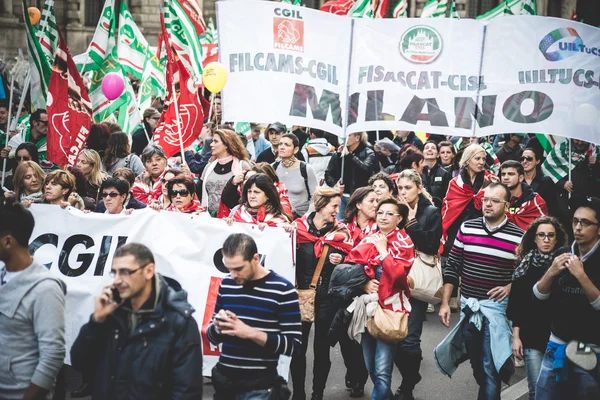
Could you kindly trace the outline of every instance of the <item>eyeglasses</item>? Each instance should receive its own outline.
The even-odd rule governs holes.
[[[496,205],[504,203],[507,203],[507,201],[494,198],[483,197],[482,199],[482,203],[492,202],[495,206]]]
[[[594,225],[598,226],[599,224],[600,223],[590,221],[586,219],[582,219],[574,218],[573,217],[572,222],[573,227],[576,227],[579,223],[584,228],[586,228],[592,225]]]
[[[184,189],[180,190],[171,190],[168,194],[172,197],[177,197],[177,195],[182,195],[180,196],[185,197],[189,195],[190,193],[187,189]]]
[[[111,198],[115,198],[119,196],[120,194],[116,192],[112,192],[108,193],[107,192],[103,192],[101,195],[102,198],[111,197]]]
[[[118,275],[122,277],[123,278],[127,278],[129,277],[149,264],[146,264],[134,270],[124,269],[117,270],[111,269],[108,275],[112,278],[114,278]]]
[[[25,156],[21,157],[17,156],[14,158],[18,161],[30,161],[31,159],[31,157]]]
[[[397,217],[402,215],[400,214],[388,212],[379,211],[375,214],[379,217],[391,217],[395,216]]]
[[[536,237],[541,240],[543,241],[547,239],[550,241],[554,240],[556,238],[556,234],[555,233],[551,233],[545,234],[547,233],[539,232],[541,233],[536,233]]]
[[[534,159],[534,157],[528,156],[524,156],[522,157],[521,158],[521,162],[527,161],[528,162],[532,162]]]

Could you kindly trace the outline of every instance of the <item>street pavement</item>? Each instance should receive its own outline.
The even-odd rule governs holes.
[[[422,341],[423,359],[420,370],[423,379],[417,386],[414,393],[416,400],[473,400],[477,398],[478,387],[472,375],[472,371],[468,361],[460,365],[451,379],[444,375],[436,367],[433,358],[433,351],[435,347],[450,331],[439,322],[436,306],[436,313],[428,314],[423,328]],[[339,347],[337,346],[331,350],[332,367],[328,379],[328,384],[324,396],[326,400],[336,400],[349,399],[349,393],[346,389],[344,381],[345,369]],[[527,400],[527,385],[525,368],[517,368],[511,380],[511,386],[503,386],[502,400]],[[312,366],[313,362],[312,337],[312,332],[307,357],[307,367],[306,392],[310,398],[312,391]],[[77,388],[80,382],[76,373],[71,372],[67,374],[69,390]],[[209,379],[205,379],[203,399],[212,399],[213,390]],[[394,392],[401,382],[401,377],[395,366],[392,381],[392,389]],[[365,395],[362,399],[369,399],[373,386],[369,378],[365,390]],[[459,313],[453,313],[452,318],[452,326],[458,322]]]

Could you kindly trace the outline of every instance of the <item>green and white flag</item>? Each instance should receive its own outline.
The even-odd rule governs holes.
[[[569,144],[570,140],[564,140],[553,147],[542,165],[542,171],[545,175],[550,177],[555,183],[568,176],[569,170],[574,168],[582,162],[588,156],[594,156],[598,157],[600,154],[600,147],[590,144],[588,150],[583,154],[578,152],[571,148],[571,154],[569,158]]]
[[[522,6],[520,15],[537,15],[537,9],[536,0],[523,0],[522,2]]]
[[[35,26],[31,25],[28,13],[28,6],[25,0],[22,1],[23,11],[23,15],[25,23],[30,67],[31,91],[31,95],[32,103],[35,108],[41,108],[45,109],[49,83],[52,70],[52,66],[47,59],[40,43],[37,37],[37,30]]]
[[[292,0],[281,0],[281,3],[286,4],[288,4],[296,6],[302,6],[301,0],[294,0],[292,3]]]
[[[398,0],[398,4],[396,6],[393,11],[393,17],[396,18],[406,18],[408,17],[407,12],[407,0]]]
[[[551,152],[555,145],[565,139],[564,137],[560,136],[545,134],[535,134],[538,141],[543,148],[544,150],[544,155],[546,155]]]
[[[446,15],[446,11],[448,0],[440,0],[438,3],[438,0],[429,0],[425,5],[420,16],[422,18],[444,18]],[[456,9],[455,0],[452,0],[450,15],[451,18],[460,18]]]
[[[371,0],[357,0],[352,7],[348,13],[348,16],[356,18],[374,18],[374,14],[372,2]]]
[[[201,84],[203,68],[202,67],[202,48],[195,27],[182,7],[180,3],[176,0],[165,0],[164,18],[166,27],[170,34],[172,45],[183,64],[190,73],[196,85]]]
[[[207,29],[200,35],[199,40],[201,44],[217,44],[218,42],[218,32],[215,26],[214,20],[211,16],[207,25]]]
[[[145,68],[141,79],[138,91],[139,106],[140,112],[151,106],[153,95],[157,97],[164,98],[166,94],[165,85],[166,87],[165,68],[164,64],[153,55],[152,58],[148,59],[146,62]]]
[[[54,64],[56,50],[58,46],[58,34],[54,10],[54,0],[46,0],[44,4],[37,37],[40,42],[42,50],[50,65]]]
[[[154,56],[147,41],[139,29],[127,7],[126,2],[122,0],[121,4],[119,18],[119,32],[117,46],[118,59],[124,72],[131,75],[136,78],[141,80],[148,59]]]
[[[109,44],[108,45],[114,18],[114,0],[106,0],[97,26],[92,40],[89,45],[87,50],[85,53],[75,56],[74,60],[81,74],[88,71],[95,71],[102,65],[107,55]]]
[[[247,144],[246,149],[250,154],[252,160],[255,160],[258,155],[255,154],[254,142],[252,139],[252,132],[250,123],[246,122],[237,122],[235,125],[235,130],[236,132],[244,135],[247,139]]]
[[[537,9],[535,0],[504,0],[500,5],[486,13],[476,17],[476,19],[485,21],[500,17],[512,15],[537,15],[536,9]]]

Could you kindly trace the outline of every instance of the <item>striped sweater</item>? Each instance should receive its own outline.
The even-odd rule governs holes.
[[[503,223],[491,231],[482,217],[464,222],[461,226],[448,259],[444,273],[444,282],[458,285],[460,279],[462,295],[467,298],[488,299],[487,292],[496,286],[505,286],[511,283],[516,260],[515,251],[521,241],[524,231],[514,224],[505,219]]]
[[[268,337],[265,346],[261,346],[248,339],[241,339],[233,336],[218,334],[213,323],[208,327],[208,339],[215,344],[223,343],[219,361],[220,369],[223,374],[232,379],[247,379],[263,378],[269,374],[274,374],[278,363],[279,355],[291,356],[301,344],[301,323],[297,291],[292,284],[272,270],[268,275],[261,279],[249,282],[244,286],[236,284],[234,280],[228,277],[221,282],[215,308],[215,315],[222,309],[231,311],[246,324],[267,333]]]

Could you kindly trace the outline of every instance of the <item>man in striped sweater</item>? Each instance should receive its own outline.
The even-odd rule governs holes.
[[[501,377],[504,379],[512,373],[510,366],[511,346],[511,332],[506,319],[506,305],[516,261],[515,251],[524,233],[520,228],[508,220],[506,216],[510,203],[511,195],[510,190],[505,185],[498,183],[491,183],[485,190],[482,202],[483,217],[464,222],[461,226],[449,256],[444,275],[443,298],[439,313],[440,319],[446,327],[450,327],[450,310],[448,303],[453,287],[460,284],[461,294],[461,308],[460,333],[473,369],[474,376],[480,387],[478,399],[500,399]]]
[[[252,238],[245,234],[237,233],[229,236],[223,246],[223,262],[231,274],[221,282],[217,299],[213,323],[208,327],[208,339],[215,344],[222,343],[221,357],[212,372],[216,399],[267,399],[272,392],[279,392],[282,397],[290,394],[283,379],[277,375],[277,366],[280,355],[291,356],[301,344],[301,323],[297,291],[291,283],[276,273],[261,266],[256,244]]]

